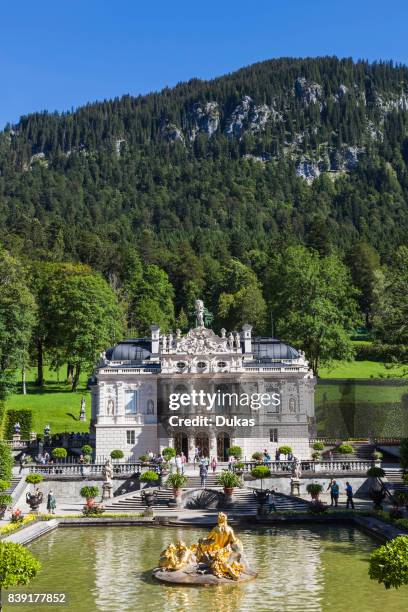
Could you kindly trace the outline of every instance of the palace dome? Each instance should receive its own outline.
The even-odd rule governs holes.
[[[265,337],[257,337],[252,339],[252,352],[256,361],[267,361],[294,360],[300,357],[299,352],[291,346],[279,340]]]
[[[139,339],[132,339],[119,342],[118,344],[106,351],[106,358],[110,361],[129,361],[138,363],[142,363],[145,360],[150,358],[151,352],[151,339],[141,338]]]

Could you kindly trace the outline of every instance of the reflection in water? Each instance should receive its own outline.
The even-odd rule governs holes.
[[[395,592],[386,592],[384,588],[368,579],[367,570],[368,553],[376,546],[368,537],[351,528],[330,528],[321,526],[313,529],[297,528],[270,528],[238,532],[250,563],[258,572],[258,578],[252,582],[213,587],[187,587],[162,585],[152,578],[151,571],[157,562],[159,554],[171,541],[181,537],[188,544],[207,534],[207,530],[136,527],[130,528],[103,528],[59,529],[30,545],[32,552],[43,562],[43,570],[27,591],[64,590],[68,592],[70,604],[61,608],[47,605],[47,610],[86,612],[209,612],[216,609],[225,612],[306,612],[343,612],[345,608],[366,612],[394,612],[408,608],[408,588]],[[33,607],[18,607],[20,611],[33,610]]]

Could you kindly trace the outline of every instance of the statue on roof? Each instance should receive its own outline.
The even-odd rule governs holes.
[[[197,299],[196,301],[195,299],[195,305],[196,317],[197,327],[204,327],[204,302],[201,300]]]

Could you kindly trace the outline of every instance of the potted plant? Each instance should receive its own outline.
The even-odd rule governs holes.
[[[220,473],[217,477],[216,482],[224,488],[224,493],[229,496],[231,496],[235,487],[241,488],[241,480],[237,474],[232,471],[228,471],[224,470],[224,471]]]
[[[320,452],[316,451],[315,450],[312,454],[312,459],[315,461],[319,460],[321,455],[320,456]]]
[[[239,476],[242,476],[244,472],[245,466],[246,465],[242,462],[237,461],[233,466],[233,469],[235,473]]]
[[[383,457],[383,453],[377,450],[372,453],[372,457],[374,461],[375,465],[379,467],[381,465],[381,461]]]
[[[228,450],[228,454],[229,456],[233,456],[237,461],[242,457],[242,454],[243,452],[241,447],[237,445],[232,445]]]
[[[258,462],[262,462],[263,458],[263,453],[258,451],[257,451],[252,454],[252,459]]]
[[[52,457],[57,460],[64,459],[67,457],[67,450],[64,448],[61,447],[57,447],[52,450]]]
[[[86,503],[82,511],[84,516],[91,517],[96,517],[101,515],[105,511],[104,507],[100,504],[95,503],[95,499],[99,494],[99,486],[87,486],[82,487],[80,491],[80,495],[86,499]]]
[[[139,460],[145,465],[149,464],[149,458],[147,454],[142,454],[144,455],[139,456]]]
[[[30,507],[32,511],[38,511],[39,507],[43,500],[43,493],[40,491],[31,493],[29,492],[26,493],[26,502]],[[37,485],[43,481],[43,475],[36,473],[31,473],[26,476],[25,480],[28,484]]]
[[[321,494],[323,490],[323,486],[321,484],[317,483],[309,483],[306,487],[307,492],[311,495],[312,500],[316,500],[315,501],[319,499],[319,495]]]
[[[253,489],[253,492],[259,505],[258,509],[258,513],[262,515],[266,513],[266,504],[268,492],[263,490],[263,480],[270,477],[271,473],[270,469],[266,466],[261,465],[254,467],[251,471],[251,476],[255,479],[261,481],[261,489]]]
[[[285,456],[285,460],[289,454],[292,454],[292,449],[290,446],[286,445],[283,445],[278,448],[278,450],[279,454],[283,454]]]
[[[344,455],[351,454],[354,452],[354,449],[352,445],[347,443],[342,443],[336,449],[339,453]]]
[[[147,471],[143,473],[140,477],[140,482],[146,483],[147,486],[151,486],[159,480],[159,476],[158,473],[152,470],[147,470]]]
[[[88,444],[86,444],[82,446],[81,451],[84,456],[92,456],[93,448]]]
[[[162,456],[165,462],[165,463],[162,468],[162,474],[166,475],[169,471],[168,464],[176,455],[176,452],[174,448],[170,447],[167,447],[162,450]]]
[[[323,442],[315,442],[312,447],[314,451],[316,451],[320,452],[324,450],[325,446]]]
[[[181,488],[185,485],[189,478],[183,474],[179,473],[174,473],[169,475],[166,481],[166,484],[168,487],[173,489],[173,494],[177,502],[181,495]]]
[[[115,460],[119,460],[123,458],[124,456],[124,454],[122,450],[118,449],[111,450],[110,457]]]

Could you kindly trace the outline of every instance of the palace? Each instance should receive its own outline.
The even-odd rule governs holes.
[[[178,329],[175,334],[162,334],[156,325],[151,326],[151,337],[122,341],[102,354],[90,382],[92,395],[92,411],[91,430],[97,457],[107,456],[114,449],[122,449],[128,461],[136,460],[150,450],[157,453],[168,445],[184,452],[190,461],[194,458],[195,449],[210,457],[216,456],[219,461],[226,460],[229,446],[238,445],[243,448],[243,459],[250,460],[253,452],[267,449],[273,458],[278,446],[291,445],[294,455],[301,459],[310,458],[309,438],[315,434],[314,403],[315,379],[303,353],[276,339],[264,337],[253,337],[251,324],[244,325],[241,332],[227,332],[222,328],[220,337],[204,325],[204,305],[197,299],[197,326],[184,335]]]

